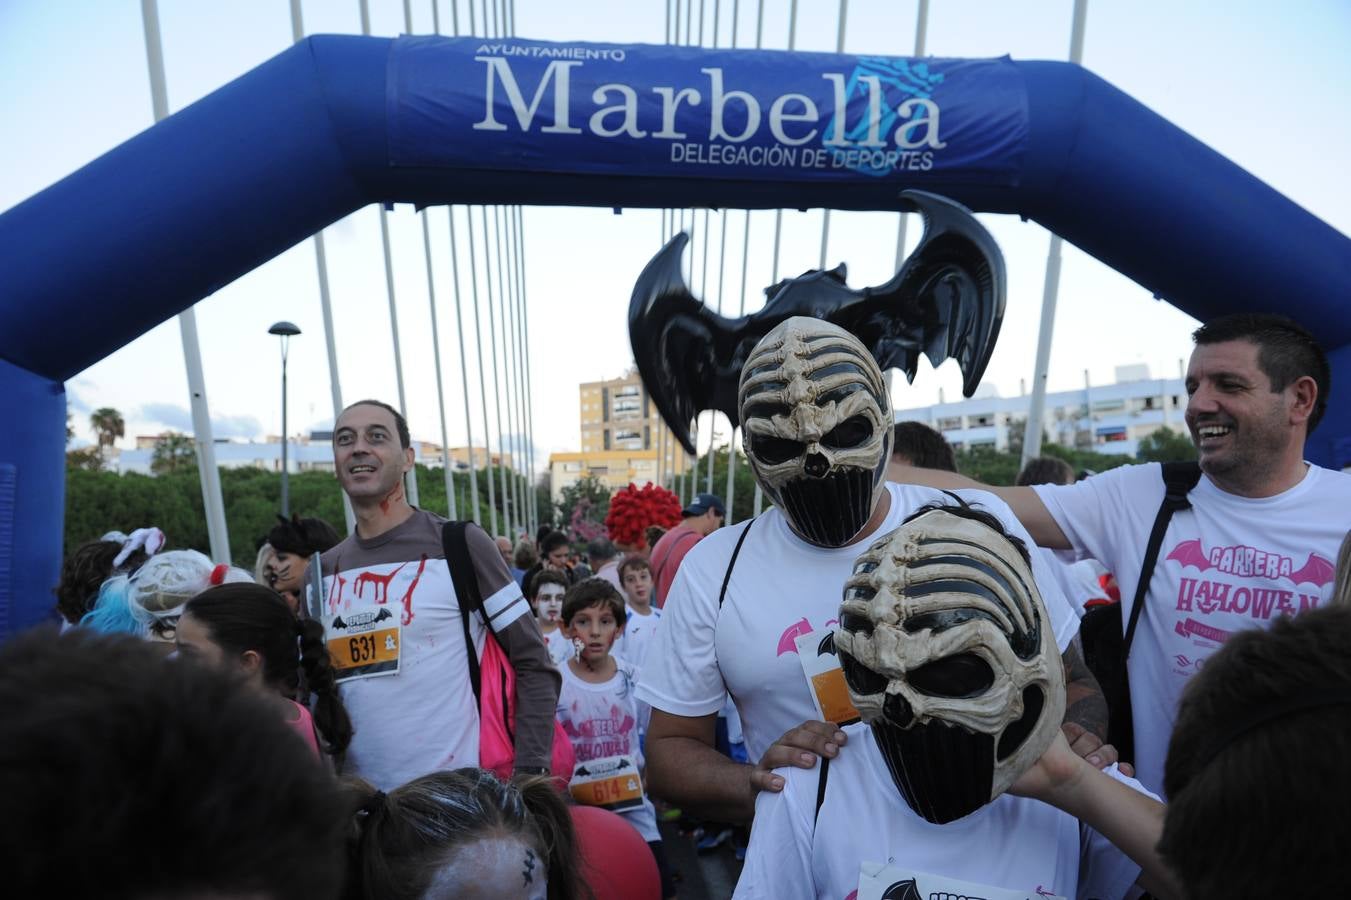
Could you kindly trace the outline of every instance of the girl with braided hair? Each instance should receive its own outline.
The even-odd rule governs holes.
[[[297,620],[284,599],[274,590],[252,583],[233,583],[211,588],[189,600],[178,623],[176,642],[180,656],[214,667],[237,670],[249,686],[273,696],[281,716],[307,743],[318,758],[328,753],[338,768],[354,731],[338,691],[321,624],[309,619]],[[312,711],[304,704],[313,695]]]

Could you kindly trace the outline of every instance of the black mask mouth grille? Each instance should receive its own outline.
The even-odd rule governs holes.
[[[873,471],[850,467],[834,472],[822,478],[797,478],[783,486],[778,499],[797,532],[811,543],[826,547],[841,547],[847,545],[865,526],[872,514],[873,498]]]
[[[991,735],[971,732],[958,726],[935,720],[908,728],[900,728],[881,718],[872,722],[871,729],[896,786],[912,809],[923,818],[935,824],[945,824],[971,814],[989,802],[993,786],[995,741]]]

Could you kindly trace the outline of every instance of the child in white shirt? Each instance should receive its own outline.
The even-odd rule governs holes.
[[[564,661],[576,654],[572,640],[561,627],[561,615],[564,597],[568,584],[565,575],[551,570],[541,570],[532,578],[527,586],[527,598],[533,610],[551,660],[555,666],[561,666]]]
[[[622,635],[616,644],[615,653],[641,669],[663,612],[651,605],[653,582],[651,569],[647,559],[640,556],[631,556],[620,564],[618,571],[626,598],[626,611],[627,619]]]
[[[624,602],[610,581],[591,577],[567,589],[562,614],[564,632],[576,642],[578,652],[559,666],[563,679],[557,707],[557,719],[571,740],[577,761],[571,792],[578,802],[608,808],[624,816],[651,846],[662,880],[663,898],[676,896],[657,828],[655,811],[642,786],[641,770],[644,762],[639,741],[637,708],[634,693],[637,671],[631,662],[617,658],[610,653],[627,620]]]

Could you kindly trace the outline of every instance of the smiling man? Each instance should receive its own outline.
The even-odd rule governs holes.
[[[414,464],[408,428],[402,416],[388,404],[368,399],[347,407],[337,420],[333,436],[335,472],[357,518],[354,533],[322,555],[324,594],[322,616],[343,699],[356,731],[347,756],[348,769],[386,791],[433,771],[479,765],[478,708],[470,682],[470,668],[478,663],[468,658],[461,608],[442,547],[443,518],[408,504],[403,480]],[[549,772],[554,710],[561,682],[526,602],[491,537],[471,523],[465,535],[485,614],[470,616],[469,631],[480,659],[486,639],[485,617],[508,655],[516,673],[515,771],[540,774]]]
[[[1303,459],[1304,444],[1326,409],[1330,378],[1327,358],[1310,332],[1283,316],[1237,313],[1211,321],[1194,332],[1195,348],[1188,368],[1186,421],[1197,450],[1202,477],[1188,495],[1191,507],[1174,514],[1165,533],[1130,654],[1129,674],[1138,779],[1152,791],[1162,793],[1164,759],[1183,687],[1230,635],[1242,629],[1268,626],[1275,618],[1328,602],[1333,588],[1334,559],[1351,517],[1351,476],[1311,465]],[[1037,543],[1099,560],[1116,574],[1121,588],[1123,621],[1128,621],[1146,544],[1165,491],[1158,464],[1116,468],[1069,486],[989,488],[1007,501]],[[970,479],[931,470],[904,469],[900,477],[943,487],[972,487]]]

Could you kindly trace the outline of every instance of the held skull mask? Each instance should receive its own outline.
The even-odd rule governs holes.
[[[1064,674],[1051,624],[1024,556],[983,512],[939,508],[922,511],[860,555],[845,589],[835,644],[854,705],[871,728],[898,789],[915,812],[931,822],[943,824],[970,814],[1006,791],[1049,747],[1064,717]]]
[[[752,350],[742,371],[738,397],[744,449],[759,485],[784,514],[794,531],[811,543],[828,547],[845,546],[865,526],[884,488],[884,477],[891,450],[891,410],[880,366],[860,341],[844,329],[816,318],[791,317],[772,329]]]

